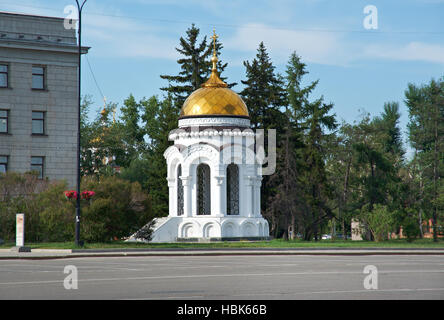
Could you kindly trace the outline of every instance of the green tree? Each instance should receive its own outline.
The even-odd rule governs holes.
[[[153,209],[157,215],[162,216],[167,215],[168,211],[168,189],[166,181],[167,173],[167,168],[166,161],[163,154],[168,147],[172,144],[168,139],[169,133],[173,130],[177,128],[177,122],[179,111],[173,104],[173,100],[171,96],[167,97],[162,100],[155,96],[153,96],[147,100],[142,100],[141,104],[144,110],[142,118],[149,142],[147,150],[144,156],[143,161],[138,163],[143,168],[146,178],[143,187],[147,189],[151,196],[153,201]]]
[[[132,234],[141,228],[154,217],[151,207],[151,200],[149,195],[143,191],[139,183],[132,183],[114,176],[109,177],[103,177],[99,180],[94,177],[89,177],[82,180],[82,190],[90,190],[96,192],[92,200],[83,200],[82,212],[83,220],[81,237],[87,241],[92,242],[105,242],[130,236]]]
[[[356,196],[360,192],[353,192],[356,188],[356,172],[353,165],[356,158],[356,154],[352,146],[357,143],[356,126],[343,122],[340,127],[338,133],[329,140],[327,145],[328,153],[326,168],[328,175],[328,179],[333,187],[332,207],[335,214],[335,219],[339,222],[344,239],[347,240],[347,235],[350,228],[351,219],[354,210],[353,206]],[[333,223],[334,229],[331,236],[335,237],[336,232],[335,227],[335,223]]]
[[[306,240],[310,240],[313,235],[316,241],[320,238],[321,225],[333,217],[332,210],[328,204],[328,200],[331,196],[331,187],[327,179],[327,173],[325,167],[326,156],[325,147],[328,135],[325,130],[333,130],[337,127],[335,115],[328,115],[334,104],[325,104],[322,97],[312,102],[308,103],[304,111],[306,116],[302,125],[306,128],[305,147],[303,150],[303,159],[306,164],[306,170],[304,170],[302,179],[304,187],[309,210],[306,214],[306,220],[304,236]]]
[[[275,174],[270,177],[269,184],[272,188],[267,215],[272,219],[271,225],[277,236],[283,220],[284,235],[289,235],[292,229],[291,238],[294,239],[298,230],[297,225],[303,225],[304,221],[298,213],[307,211],[305,200],[304,196],[299,192],[302,188],[300,178],[300,172],[305,169],[302,160],[301,151],[305,146],[303,139],[304,129],[301,123],[304,116],[304,108],[308,101],[308,97],[316,85],[316,81],[306,87],[302,87],[301,83],[304,75],[308,73],[306,70],[306,66],[294,52],[288,61],[286,72],[286,100],[289,104],[285,106],[285,123],[281,128],[283,131],[278,139],[277,152],[277,169]]]
[[[21,212],[25,213],[25,219],[26,239],[31,242],[42,241],[68,241],[73,239],[74,231],[74,205],[66,200],[64,194],[67,184],[63,181],[57,181],[39,180],[37,174],[31,173],[26,173],[22,174],[14,172],[9,172],[5,174],[0,174],[0,238],[7,240],[12,240],[15,236],[15,217],[16,213]]]
[[[434,241],[438,240],[438,225],[444,205],[444,187],[442,181],[444,174],[444,79],[434,80],[433,78],[427,85],[417,86],[413,84],[409,84],[405,94],[406,98],[405,102],[409,110],[409,121],[408,126],[410,143],[416,151],[417,161],[423,172],[424,182],[424,204],[431,203],[431,211]],[[424,211],[429,208],[423,206]]]
[[[389,102],[384,104],[384,110],[380,117],[376,117],[374,121],[377,128],[377,131],[380,135],[379,139],[382,146],[382,150],[387,154],[394,166],[399,168],[403,165],[405,151],[403,145],[401,131],[399,124],[400,119],[401,115],[399,111],[399,104],[396,102]]]
[[[199,42],[200,29],[193,24],[186,31],[186,37],[180,37],[179,46],[176,50],[181,56],[177,61],[180,66],[181,70],[178,75],[161,75],[160,77],[168,81],[169,85],[160,89],[171,95],[174,100],[177,108],[181,108],[186,98],[194,91],[200,88],[203,83],[207,80],[211,72],[212,65],[210,60],[213,50],[213,45],[212,41],[207,42],[206,36]],[[218,66],[219,75],[223,72],[228,63],[223,64],[219,57]],[[216,39],[216,51],[219,56],[223,45]],[[229,88],[236,84],[231,82]],[[221,80],[226,80],[222,76]]]
[[[246,80],[241,81],[245,86],[240,94],[248,107],[251,124],[253,129],[262,128],[262,129],[279,128],[285,121],[280,108],[286,104],[285,98],[286,94],[285,89],[285,85],[282,76],[276,74],[274,66],[266,50],[264,43],[260,42],[256,57],[250,62],[244,60],[244,65],[246,69]]]
[[[128,166],[131,161],[132,160],[138,157],[141,152],[145,149],[145,142],[144,138],[145,132],[144,128],[140,125],[141,118],[140,114],[141,110],[141,105],[137,102],[131,93],[128,98],[124,100],[124,105],[120,110],[122,114],[120,118],[121,120],[120,129],[123,133],[123,143],[124,141],[126,159],[124,161],[125,166]]]
[[[379,242],[388,238],[388,234],[393,231],[394,219],[394,213],[390,211],[388,207],[384,205],[379,204],[375,204],[371,210],[369,205],[365,205],[362,209],[361,214],[361,218],[369,229],[374,239]]]
[[[284,127],[286,123],[285,116],[280,108],[286,105],[286,98],[285,84],[282,76],[275,73],[275,68],[270,59],[263,43],[261,41],[256,56],[251,62],[244,60],[244,65],[246,69],[246,80],[241,81],[245,86],[240,94],[248,108],[251,125],[253,129],[277,129],[276,136],[278,142],[283,138],[279,135],[282,133],[280,129]],[[270,176],[264,176],[262,181],[261,196],[261,206],[262,210],[265,214],[270,211],[268,200],[275,192],[269,182]],[[268,147],[267,140],[265,137],[265,151]]]
[[[339,217],[342,221],[344,231],[345,218],[349,222],[353,215],[358,215],[359,220],[364,221],[368,212],[373,212],[375,204],[387,206],[387,210],[394,214],[393,227],[399,228],[406,214],[407,202],[410,190],[402,181],[401,177],[404,171],[404,154],[399,125],[399,108],[397,103],[386,103],[382,114],[371,119],[368,114],[364,114],[360,122],[351,126],[346,124],[342,126],[338,136],[340,140],[332,158],[340,161],[338,166],[334,167],[336,163],[330,165],[333,181],[338,181],[333,175],[340,175],[344,180],[343,187],[339,187],[339,182],[334,182]],[[371,239],[374,233],[369,233]]]
[[[82,131],[82,137],[81,148],[82,152],[81,163],[81,170],[82,176],[95,175],[101,176],[104,175],[112,175],[115,173],[111,166],[128,166],[130,161],[128,154],[128,146],[125,139],[128,137],[123,124],[118,122],[111,116],[117,107],[116,103],[107,103],[100,113],[99,111],[94,121],[85,122],[85,125]]]
[[[281,136],[278,153],[278,170],[274,176],[270,178],[270,184],[275,183],[274,187],[276,191],[271,197],[271,209],[275,214],[278,210],[284,217],[286,228],[291,227],[294,237],[298,228],[304,234],[304,240],[319,239],[320,227],[332,217],[332,211],[328,204],[330,189],[325,169],[326,153],[325,146],[328,135],[325,130],[334,130],[336,126],[335,116],[328,114],[334,105],[323,103],[323,97],[310,102],[310,96],[319,81],[315,81],[303,88],[301,84],[303,76],[307,74],[306,66],[294,52],[290,58],[287,66],[286,93],[283,100],[289,102],[285,113],[286,119],[284,132]]]

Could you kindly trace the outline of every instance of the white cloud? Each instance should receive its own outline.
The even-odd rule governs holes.
[[[379,45],[370,45],[366,47],[365,52],[366,56],[371,57],[395,60],[408,61],[418,61],[429,62],[433,63],[444,64],[444,46],[435,44],[430,44],[418,42],[411,42],[406,45],[395,46]]]
[[[247,23],[236,28],[234,34],[221,39],[225,48],[236,54],[248,52],[249,56],[256,53],[259,44],[262,40],[275,64],[285,64],[293,51],[297,52],[305,62],[329,65],[347,66],[355,62],[382,59],[398,61],[422,61],[440,64],[444,64],[444,46],[440,44],[426,43],[421,41],[384,44],[375,37],[373,45],[346,32],[334,32],[307,30],[280,29],[266,23]],[[104,57],[124,57],[159,58],[171,60],[175,60],[179,57],[175,49],[178,44],[178,37],[183,34],[183,28],[176,30],[174,25],[157,23],[148,20],[125,17],[119,7],[93,2],[88,4],[87,10],[84,14],[84,44],[92,47],[91,54]],[[5,2],[2,6],[2,10],[18,11],[35,14],[63,16],[63,9],[65,2],[61,2],[52,8],[42,6],[41,1],[31,0],[25,0],[18,4],[11,2]],[[217,2],[210,2],[204,5],[215,11],[221,4]],[[135,1],[153,3],[163,3],[158,0],[132,0]],[[176,5],[178,0],[168,0],[169,5]],[[232,65],[241,64],[241,61],[230,61]],[[421,0],[425,1],[444,2],[444,0]],[[277,16],[272,12],[268,12],[273,17]]]
[[[233,37],[225,40],[224,44],[227,49],[235,51],[246,51],[255,53],[260,42],[263,41],[273,61],[277,64],[286,63],[290,55],[294,50],[305,62],[329,65],[348,66],[357,62],[381,59],[400,61],[420,61],[433,63],[444,64],[444,45],[417,42],[390,44],[377,42],[373,44],[351,37],[347,34],[334,32],[289,30],[278,29],[262,24],[247,24],[237,30]]]
[[[87,41],[87,45],[91,45],[95,54],[99,56],[114,57],[131,57],[152,58],[177,59],[177,53],[174,49],[178,39],[171,39],[163,34],[166,34],[160,29],[149,24],[143,23],[130,19],[119,17],[95,15],[90,15],[85,21],[85,26],[84,30]]]
[[[236,34],[230,39],[225,40],[224,44],[226,48],[231,50],[252,51],[256,51],[260,42],[263,41],[274,61],[278,63],[285,63],[294,50],[302,57],[304,61],[323,64],[334,64],[343,65],[347,63],[349,59],[346,55],[342,54],[344,49],[342,36],[339,34],[325,32],[276,29],[262,24],[247,24],[237,30]]]

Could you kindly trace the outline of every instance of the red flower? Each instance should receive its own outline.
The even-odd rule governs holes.
[[[70,200],[71,199],[77,199],[77,193],[76,191],[70,190],[71,191],[66,191],[64,192],[66,199]]]
[[[90,199],[95,195],[95,192],[93,191],[83,191],[81,194],[81,199],[89,200]]]

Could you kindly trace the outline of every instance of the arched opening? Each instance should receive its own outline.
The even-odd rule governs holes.
[[[235,235],[235,231],[236,229],[234,224],[232,223],[225,223],[223,226],[223,228],[222,233],[223,237],[234,237]]]
[[[197,215],[211,215],[211,188],[210,171],[210,167],[206,164],[199,164],[197,168]]]
[[[182,216],[184,213],[184,191],[183,187],[182,180],[180,177],[182,174],[181,166],[179,163],[177,171],[177,214],[178,216]]]
[[[214,223],[210,223],[206,225],[205,225],[203,229],[203,234],[204,238],[210,238],[218,236],[216,235],[218,234],[216,225],[212,224]]]
[[[227,202],[227,215],[239,215],[239,167],[233,163],[227,166],[227,198],[226,196]]]
[[[188,223],[182,227],[182,237],[185,238],[190,238],[194,236],[194,229],[192,224]]]
[[[242,236],[247,237],[249,237],[256,236],[256,232],[255,227],[252,223],[247,222],[242,225]]]

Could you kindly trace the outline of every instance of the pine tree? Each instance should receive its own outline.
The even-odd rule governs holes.
[[[125,167],[128,166],[133,159],[138,157],[141,152],[145,149],[145,145],[144,136],[145,133],[143,128],[141,128],[140,124],[141,116],[140,118],[141,105],[137,102],[131,93],[128,98],[124,100],[124,106],[120,108],[121,114],[119,124],[123,133],[124,138],[123,139],[126,148],[126,152]]]
[[[384,104],[384,111],[381,116],[374,119],[374,123],[377,129],[376,131],[380,135],[379,139],[381,143],[383,152],[386,153],[395,166],[399,168],[402,164],[404,159],[403,159],[405,152],[402,141],[401,132],[399,125],[400,118],[399,105],[397,102],[388,102]]]
[[[399,125],[400,115],[398,102],[389,102],[384,104],[384,110],[380,117],[376,117],[374,121],[376,128],[377,138],[381,146],[380,150],[389,163],[391,168],[390,173],[386,175],[387,179],[387,187],[386,204],[389,210],[395,213],[394,216],[397,227],[401,226],[409,211],[406,205],[406,199],[408,196],[408,191],[401,178],[402,171],[405,167],[404,156],[405,153],[402,141],[401,132]]]
[[[251,125],[253,129],[279,129],[276,133],[277,142],[282,139],[281,135],[282,129],[285,125],[285,117],[280,108],[284,106],[286,102],[285,97],[285,85],[282,76],[275,73],[275,69],[269,57],[263,42],[261,42],[256,57],[252,62],[244,61],[244,65],[246,69],[246,80],[241,81],[245,86],[243,90],[240,94],[248,108]],[[269,211],[268,205],[268,200],[274,192],[269,184],[270,176],[264,176],[262,181],[261,196],[261,207],[265,213]],[[267,139],[265,139],[265,151],[268,148]]]
[[[178,75],[174,76],[170,75],[160,75],[162,79],[168,80],[169,85],[160,89],[172,95],[177,108],[181,108],[187,97],[194,91],[200,88],[203,83],[207,80],[211,72],[212,65],[210,60],[213,50],[213,42],[207,43],[207,38],[205,35],[202,41],[198,41],[200,30],[193,24],[186,32],[186,38],[180,37],[180,47],[175,49],[180,53],[181,57],[177,62],[180,66],[181,70]],[[223,63],[219,57],[218,66],[219,75],[223,72],[228,63]],[[216,52],[220,58],[220,51],[224,46],[216,39]],[[237,83],[230,83],[229,87],[233,86]],[[222,76],[221,80],[226,80]]]
[[[324,130],[333,130],[337,127],[335,115],[328,115],[334,104],[325,104],[322,97],[312,102],[308,103],[304,109],[305,117],[303,124],[306,129],[305,147],[303,150],[303,160],[306,164],[306,170],[304,170],[302,179],[309,210],[306,216],[308,223],[305,224],[305,230],[304,234],[305,240],[310,240],[313,235],[316,241],[320,239],[320,233],[322,224],[333,217],[332,211],[327,202],[331,196],[331,189],[327,179],[327,175],[325,167],[326,153],[325,146],[328,134]]]
[[[285,130],[280,139],[278,170],[276,174],[269,179],[272,184],[278,182],[274,187],[277,191],[271,198],[271,211],[275,212],[277,210],[284,214],[287,229],[290,225],[293,232],[292,239],[297,231],[296,223],[304,234],[305,240],[312,240],[313,234],[317,240],[321,224],[333,216],[327,203],[329,191],[324,163],[326,156],[324,148],[327,136],[324,130],[332,130],[337,126],[333,115],[328,115],[333,104],[323,104],[323,97],[312,102],[308,99],[318,82],[316,81],[303,88],[301,84],[303,76],[307,73],[305,64],[301,62],[300,57],[293,53],[287,66],[286,89],[287,94],[285,98],[288,103],[286,115],[286,124],[281,127]]]
[[[260,42],[256,57],[252,62],[244,61],[244,65],[246,69],[246,80],[240,81],[246,86],[240,94],[248,107],[249,111],[250,119],[253,129],[261,128],[265,129],[278,128],[284,123],[284,118],[282,112],[278,109],[285,105],[285,91],[283,78],[279,75],[275,73],[275,69],[267,52],[264,43]]]

